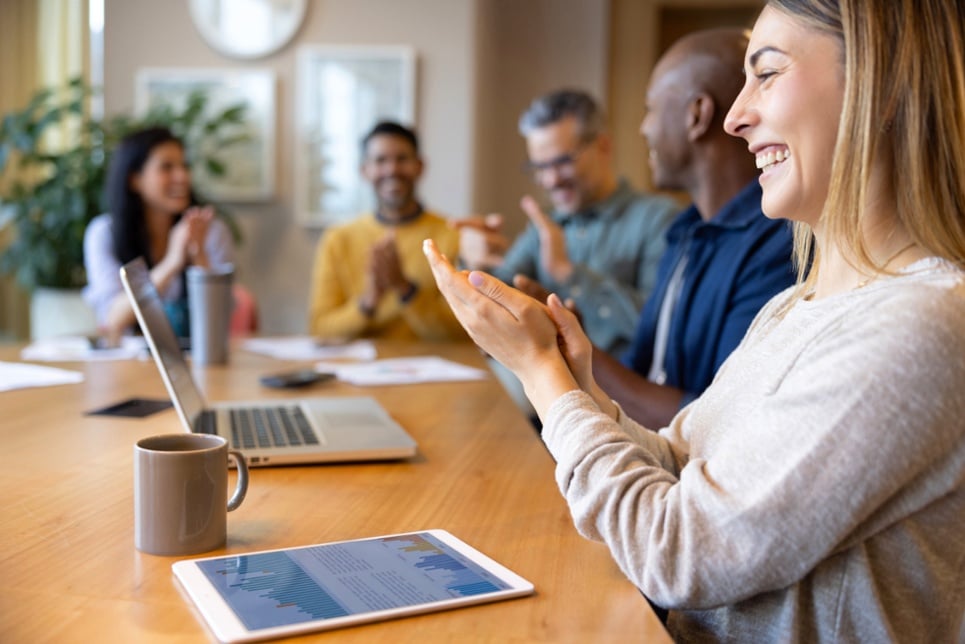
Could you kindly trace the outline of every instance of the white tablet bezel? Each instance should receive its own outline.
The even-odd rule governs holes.
[[[466,606],[528,595],[534,592],[533,584],[470,546],[447,531],[438,528],[417,531],[293,547],[222,555],[175,562],[172,566],[173,573],[181,588],[192,601],[209,629],[218,640],[228,643],[255,641],[333,629]],[[422,534],[429,534],[508,584],[510,588],[486,594],[454,598],[397,608],[380,610],[341,617],[315,620],[289,625],[250,630],[242,623],[233,610],[209,581],[197,564],[202,561],[275,552],[288,552],[322,546]]]

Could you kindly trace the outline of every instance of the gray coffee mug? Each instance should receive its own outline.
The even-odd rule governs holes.
[[[183,433],[153,436],[138,441],[134,448],[134,489],[135,547],[142,552],[158,555],[188,555],[202,553],[222,547],[226,541],[226,513],[240,506],[246,494],[248,485],[248,469],[242,454],[236,450],[229,450],[226,439],[213,435]],[[237,466],[237,483],[233,496],[227,501],[228,455],[233,457]]]

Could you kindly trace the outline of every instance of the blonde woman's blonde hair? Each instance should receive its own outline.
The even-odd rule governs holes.
[[[877,264],[868,251],[861,224],[862,206],[869,201],[872,169],[876,160],[884,160],[889,185],[895,194],[897,217],[913,241],[931,253],[965,267],[965,0],[768,0],[768,5],[836,37],[841,42],[845,74],[845,93],[827,200],[820,218],[830,234],[851,250],[859,267],[882,273],[887,268]],[[820,258],[816,251],[808,271],[814,236],[808,225],[795,224],[795,257],[805,289],[811,286],[819,268]]]

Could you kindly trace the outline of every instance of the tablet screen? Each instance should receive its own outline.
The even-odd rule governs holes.
[[[456,605],[486,601],[485,596],[520,595],[519,578],[508,571],[501,577],[492,566],[499,566],[490,560],[487,567],[476,561],[486,558],[465,546],[460,549],[455,538],[441,531],[419,532],[267,552],[212,558],[178,563],[195,565],[242,624],[250,631],[278,628],[322,620],[350,623],[361,621],[352,616],[372,615],[409,607],[423,607],[439,603]]]

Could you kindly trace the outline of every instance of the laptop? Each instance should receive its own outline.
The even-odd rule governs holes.
[[[335,462],[403,459],[416,455],[416,443],[389,415],[377,401],[370,397],[335,397],[228,402],[207,405],[193,378],[143,258],[138,258],[120,268],[120,277],[155,362],[185,430],[191,432],[217,434],[228,440],[230,446],[241,451],[250,466],[263,466]]]

